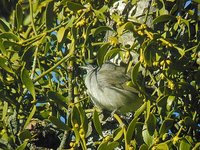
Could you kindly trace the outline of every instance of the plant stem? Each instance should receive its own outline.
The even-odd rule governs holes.
[[[40,75],[34,79],[34,82],[38,81],[40,79],[52,71],[56,68],[62,63],[70,58],[71,58],[71,54],[69,54],[64,57],[59,61],[52,67],[47,70]]]

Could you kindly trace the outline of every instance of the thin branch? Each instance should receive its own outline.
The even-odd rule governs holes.
[[[33,0],[29,0],[30,13],[31,17],[31,22],[33,30],[35,35],[37,35],[36,29],[34,23],[33,11],[32,2],[31,1]]]
[[[64,57],[59,61],[52,67],[47,70],[40,75],[34,79],[34,82],[38,81],[40,79],[52,71],[56,68],[62,63],[70,58],[71,58],[71,54],[70,53]]]

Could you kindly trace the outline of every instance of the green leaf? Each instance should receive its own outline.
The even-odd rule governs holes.
[[[110,44],[108,43],[104,43],[106,44],[102,45],[98,51],[97,56],[97,62],[100,67],[104,62],[104,58],[110,46]]]
[[[193,148],[192,150],[199,150],[200,146],[200,142],[197,142]]]
[[[142,144],[139,149],[140,150],[148,150],[149,147],[145,144]]]
[[[175,96],[172,96],[172,95],[168,97],[167,102],[167,110],[171,110],[172,105],[175,99]]]
[[[98,34],[102,32],[113,31],[113,29],[107,26],[101,26],[99,27],[98,27],[92,30],[92,33],[94,37],[98,35]]]
[[[136,85],[138,85],[137,79],[138,79],[139,68],[141,63],[139,62],[136,63],[138,64],[135,64],[131,72],[131,78],[132,82]]]
[[[79,110],[81,122],[81,126],[83,127],[85,133],[87,133],[88,129],[88,119],[85,112],[84,108],[81,106],[78,107]]]
[[[136,110],[134,116],[137,117],[142,113],[144,112],[147,106],[147,105],[146,101],[140,108]]]
[[[127,144],[129,144],[133,137],[133,132],[134,134],[135,127],[138,117],[136,116],[131,122],[129,125],[127,129],[126,138]]]
[[[36,106],[34,105],[26,121],[23,129],[27,129],[26,128],[28,125],[30,121],[34,115],[36,111]]]
[[[117,31],[118,35],[122,35],[125,29],[126,30],[130,30],[132,33],[134,29],[134,25],[130,22],[128,22],[126,23],[117,29]]]
[[[200,4],[200,0],[192,0],[192,1],[197,3]]]
[[[156,149],[161,150],[169,150],[168,144],[164,143],[159,143],[161,144],[156,145]]]
[[[192,146],[189,142],[188,144],[188,141],[184,139],[183,138],[180,142],[180,144],[179,149],[182,150],[190,150]]]
[[[3,106],[2,119],[1,119],[3,122],[7,114],[8,110],[8,102],[4,101],[3,103],[4,105]]]
[[[146,124],[145,126],[144,124],[142,134],[144,142],[149,146],[151,146],[153,143],[154,136],[151,136],[148,131],[147,128]]]
[[[108,50],[104,57],[104,61],[110,60],[111,59],[115,57],[121,50],[120,48],[116,48]]]
[[[54,2],[52,1],[48,3],[46,7],[46,25],[47,29],[51,29],[53,27],[54,15],[53,8],[54,10]]]
[[[0,39],[5,39],[10,40],[19,41],[19,37],[17,35],[10,32],[5,32],[0,34]]]
[[[104,14],[100,11],[98,10],[94,10],[94,12],[97,18],[102,22],[106,22],[106,18]]]
[[[143,54],[144,60],[147,65],[151,67],[156,56],[156,52],[154,46],[155,48],[155,44],[154,41],[149,41],[148,43],[144,48]]]
[[[34,100],[36,99],[35,90],[35,88],[33,82],[29,76],[29,72],[28,71],[24,66],[21,71],[21,80],[22,82],[29,91],[31,94]]]
[[[67,109],[67,104],[68,100],[67,102],[68,99],[60,94],[56,92],[52,91],[49,91],[48,93],[48,97],[54,101],[56,103],[61,105],[62,106],[66,107]]]
[[[153,20],[153,24],[161,23],[169,21],[176,21],[176,17],[175,17],[171,15],[163,15],[159,16]]]
[[[55,125],[60,129],[63,130],[70,130],[70,128],[60,120],[56,117],[54,116],[49,116],[49,118],[48,119]]]
[[[174,48],[176,48],[181,56],[181,59],[185,54],[185,50],[179,47],[174,45]]]
[[[28,140],[25,140],[21,145],[16,148],[16,150],[24,150],[26,147],[28,143]]]
[[[98,112],[95,110],[93,114],[93,122],[96,130],[99,135],[103,137],[102,131],[102,127],[100,122]]]
[[[134,5],[136,4],[138,0],[131,0],[131,4]]]
[[[117,128],[114,132],[113,135],[114,138],[112,139],[115,141],[119,140],[123,135],[124,131],[124,129],[122,127]]]
[[[81,120],[80,113],[77,107],[75,106],[74,106],[72,111],[71,122],[74,127],[76,123],[77,124],[80,126],[81,124]]]
[[[148,120],[150,113],[151,106],[151,102],[149,100],[145,103],[147,103],[146,109],[147,107],[146,112],[146,122]]]
[[[110,141],[107,145],[106,149],[109,150],[113,150],[120,145],[119,144],[119,143],[115,141],[111,142]]]
[[[74,20],[77,18],[74,16],[72,16],[68,23],[65,27],[65,29],[67,29],[73,26]]]
[[[27,139],[29,139],[30,140],[32,136],[29,130],[27,129],[23,130],[21,133],[20,131],[19,137],[21,141],[23,141]]]
[[[16,15],[17,25],[17,29],[18,31],[21,25],[22,25],[23,17],[23,12],[21,4],[17,3],[16,8]]]
[[[80,137],[79,131],[81,124],[81,120],[79,111],[77,107],[75,105],[72,110],[71,117],[71,121],[70,119],[71,123],[69,121],[68,125],[71,126],[72,126],[75,136],[76,140],[75,138],[76,142],[79,142],[81,138]]]
[[[153,136],[154,132],[156,128],[156,116],[155,118],[154,114],[150,113],[147,121],[146,120],[147,129],[150,135]]]
[[[168,96],[162,96],[164,97],[159,97],[156,101],[158,106],[162,108],[162,109],[166,109],[167,101]]]
[[[106,150],[107,148],[107,146],[108,142],[106,141],[104,141],[99,145],[97,150]]]
[[[7,71],[8,72],[12,74],[14,74],[14,71],[13,73],[12,69],[9,68],[6,64],[7,60],[1,57],[0,58],[0,67]]]
[[[67,7],[72,11],[76,12],[81,9],[84,9],[85,7],[79,3],[69,2],[67,2]]]
[[[63,27],[59,28],[59,29],[57,33],[58,44],[59,43],[63,40],[63,39],[65,32],[66,29]]]
[[[0,49],[1,53],[5,56],[7,55],[7,53],[2,40],[0,38]]]
[[[162,124],[159,131],[160,135],[160,136],[164,135],[164,134],[169,132],[169,130],[173,125],[174,120],[169,118],[166,118]]]
[[[0,18],[0,31],[3,32],[9,32],[10,30],[9,23],[4,20],[5,19]]]

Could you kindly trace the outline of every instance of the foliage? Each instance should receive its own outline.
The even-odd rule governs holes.
[[[200,145],[199,133],[200,127],[199,120],[200,94],[200,57],[199,8],[200,2],[196,0],[189,1],[159,0],[149,1],[149,5],[145,7],[143,15],[134,17],[138,0],[124,1],[125,7],[122,12],[117,11],[111,12],[115,0],[98,1],[94,0],[28,0],[19,0],[8,21],[0,18],[0,115],[1,119],[0,124],[0,146],[4,149],[16,149],[20,150],[37,147],[55,148],[88,149],[113,149],[117,147],[129,149],[184,149],[198,149]],[[129,70],[137,58],[133,57],[132,53],[138,54],[139,58],[137,65],[132,70],[132,81],[145,97],[144,104],[134,114],[133,118],[126,121],[114,113],[114,121],[109,122],[96,110],[87,95],[83,80],[85,72],[78,67],[90,63],[101,65],[107,60],[113,58],[118,54]],[[134,42],[125,44],[119,40],[128,32]],[[148,91],[144,85],[150,86],[154,90]],[[152,22],[147,25],[150,18],[154,18]],[[108,36],[108,32],[113,33]]]

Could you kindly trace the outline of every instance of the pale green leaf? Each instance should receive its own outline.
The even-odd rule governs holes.
[[[35,90],[35,88],[33,82],[30,77],[29,74],[28,70],[24,67],[23,67],[21,71],[21,80],[22,82],[29,91],[31,94],[34,100],[36,99]]]
[[[98,112],[95,110],[93,114],[93,121],[95,128],[97,132],[100,136],[104,136],[102,134],[102,128],[99,118]]]
[[[25,130],[26,128],[30,122],[34,115],[36,111],[36,106],[34,105],[25,123],[24,128]]]

